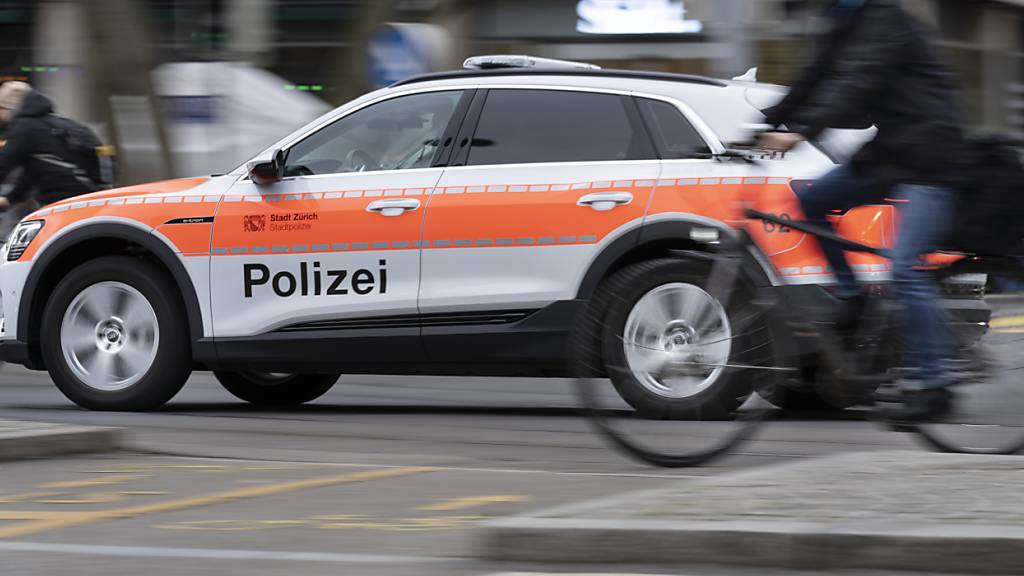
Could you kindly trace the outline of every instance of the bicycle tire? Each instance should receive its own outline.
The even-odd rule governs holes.
[[[1012,455],[1024,451],[1024,411],[1015,408],[1024,408],[1024,384],[1013,371],[1024,370],[1024,299],[1024,269],[1019,262],[1006,258],[967,258],[937,272],[937,278],[948,286],[977,286],[977,293],[972,296],[985,304],[990,315],[974,342],[971,335],[960,334],[958,342],[965,375],[963,385],[953,386],[956,400],[954,413],[940,419],[905,426],[925,446],[942,452],[967,454]],[[968,280],[973,283],[959,284]]]
[[[756,334],[753,346],[738,350],[731,350],[728,366],[718,366],[722,370],[742,372],[729,375],[748,379],[748,391],[739,406],[726,410],[716,422],[672,419],[668,414],[660,419],[636,418],[637,413],[609,407],[602,402],[603,377],[628,367],[606,364],[599,350],[600,335],[607,334],[608,302],[612,299],[624,297],[625,283],[632,279],[628,268],[614,275],[599,286],[576,335],[576,387],[583,414],[597,433],[616,450],[637,461],[661,467],[674,468],[699,466],[726,455],[753,436],[774,408],[757,390],[767,384],[756,375],[767,372],[757,368],[773,368],[765,359],[764,349],[771,346],[758,300],[749,296],[734,298],[728,306],[733,334],[742,335]],[[701,428],[698,435],[711,441],[691,449],[680,448],[684,443],[670,442],[669,446],[656,446],[642,439],[636,428],[655,427],[672,435],[684,427]],[[656,267],[665,263],[681,263],[677,257],[640,263],[634,266]],[[720,436],[715,432],[705,435],[704,429],[728,427],[728,431]],[[701,266],[694,262],[686,261],[686,266]],[[660,442],[666,438],[655,433]]]

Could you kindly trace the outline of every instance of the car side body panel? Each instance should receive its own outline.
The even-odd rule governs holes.
[[[759,167],[714,158],[656,159],[465,166],[455,151],[426,169],[314,175],[259,187],[247,180],[244,165],[225,176],[171,180],[91,194],[50,205],[29,216],[46,224],[18,262],[2,262],[4,328],[0,329],[0,342],[20,346],[33,340],[35,296],[46,294],[39,281],[64,249],[103,235],[143,246],[170,270],[186,302],[195,360],[211,368],[255,367],[275,371],[308,372],[562,375],[572,330],[596,288],[632,252],[650,245],[693,244],[691,233],[699,227],[734,235],[742,219],[741,200],[756,197],[755,208],[801,219],[794,190],[834,165],[811,145],[802,145],[784,157],[763,159]],[[432,91],[457,90],[483,94],[502,89],[581,91],[660,100],[675,105],[715,153],[741,134],[737,127],[758,117],[746,94],[754,87],[710,82],[674,82],[642,77],[533,75],[521,74],[445,78],[372,92],[332,111],[266,149],[286,149],[346,115],[390,98]],[[804,284],[811,291],[834,281],[814,239],[796,231],[755,225],[750,230],[759,248],[750,255],[754,273],[762,285]],[[891,246],[898,218],[893,206],[867,206],[834,217],[843,235],[877,246]],[[315,286],[314,267],[330,270],[352,271],[372,269],[377,287],[386,267],[389,296],[326,294],[327,285]],[[884,281],[889,275],[886,260],[858,253],[850,257],[862,280]],[[367,212],[373,202],[395,199],[419,201],[418,207],[395,218]],[[287,297],[272,294],[275,275],[286,271],[295,281]],[[629,198],[606,209],[595,209],[592,196]],[[265,266],[267,282],[258,274],[246,289],[245,278]],[[462,141],[461,116],[452,127]]]

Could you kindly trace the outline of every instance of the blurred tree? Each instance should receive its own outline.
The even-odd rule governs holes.
[[[120,154],[120,178],[123,184],[169,177],[174,171],[163,120],[150,75],[156,64],[151,54],[142,6],[137,0],[78,0],[86,15],[87,41],[90,53],[89,64],[94,79],[95,101],[98,107],[97,116],[111,126],[110,135]]]

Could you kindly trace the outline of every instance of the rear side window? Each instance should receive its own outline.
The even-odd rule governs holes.
[[[483,106],[467,161],[467,165],[481,165],[552,162],[637,160],[656,158],[648,139],[638,124],[635,110],[630,110],[631,103],[625,96],[569,91],[502,89],[491,89]]]
[[[712,153],[707,144],[678,108],[668,102],[639,98],[638,102],[649,130],[662,157],[666,159],[674,159],[704,157]]]

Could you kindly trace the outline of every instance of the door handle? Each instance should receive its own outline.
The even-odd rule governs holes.
[[[606,193],[594,193],[585,195],[578,199],[577,204],[581,206],[588,206],[597,211],[605,211],[610,210],[619,205],[626,205],[633,201],[633,195],[628,192],[608,192]]]
[[[421,205],[420,200],[409,198],[407,199],[394,199],[378,200],[370,203],[366,209],[369,212],[375,212],[389,217],[398,216],[407,211],[412,211],[418,209]]]

